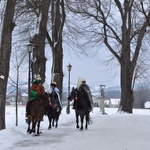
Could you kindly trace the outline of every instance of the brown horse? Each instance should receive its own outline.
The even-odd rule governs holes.
[[[31,133],[35,134],[35,131],[38,136],[41,132],[39,131],[40,127],[40,123],[43,119],[44,114],[45,112],[45,108],[48,101],[48,97],[49,98],[47,93],[46,93],[43,95],[38,96],[34,101],[33,99],[30,109],[30,114],[27,116],[28,120],[28,127],[27,131],[30,135]],[[30,128],[30,126],[32,123],[32,128]],[[37,131],[36,128],[36,124],[37,126]]]

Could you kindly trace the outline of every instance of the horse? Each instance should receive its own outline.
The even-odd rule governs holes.
[[[26,117],[28,118],[27,122],[28,124],[27,133],[31,134],[32,133],[36,135],[39,135],[41,133],[40,130],[40,122],[43,121],[43,117],[45,112],[45,107],[48,102],[48,93],[43,94],[45,95],[40,95],[34,100],[33,100],[29,109],[30,109],[29,112],[30,112],[28,116]],[[30,128],[30,126],[32,123],[32,128]],[[37,126],[37,131],[36,128],[36,124]]]
[[[49,124],[48,129],[51,129],[52,126],[56,128],[58,127],[58,123],[59,117],[61,113],[61,107],[59,103],[58,99],[55,92],[51,92],[53,93],[49,94],[49,102],[47,106],[46,107],[46,115],[48,116]]]
[[[77,90],[77,87],[76,89],[73,87],[71,92],[68,97],[69,102],[70,101],[74,100],[74,104],[76,119],[76,128],[79,129],[80,127],[80,130],[83,130],[84,117],[86,121],[85,125],[85,129],[88,129],[88,124],[90,124],[90,118],[89,113],[90,113],[87,100],[85,95],[83,95],[85,94]],[[79,117],[80,115],[81,126],[79,126]]]

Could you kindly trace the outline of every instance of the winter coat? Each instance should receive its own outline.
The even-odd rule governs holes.
[[[33,84],[30,88],[31,90],[30,91],[30,95],[29,100],[33,100],[38,97],[36,96],[42,94],[43,95],[45,93],[44,88],[42,85],[37,84]]]
[[[51,95],[54,91],[56,93],[58,100],[59,103],[62,110],[63,106],[62,101],[60,97],[59,90],[56,86],[53,90],[51,87],[50,92]]]
[[[87,98],[88,101],[90,101],[90,105],[92,106],[90,106],[92,110],[93,108],[93,101],[91,92],[89,86],[86,84],[81,84],[79,88],[77,89],[80,91],[83,93],[84,93],[84,94]]]

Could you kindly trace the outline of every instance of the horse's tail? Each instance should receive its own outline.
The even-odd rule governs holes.
[[[87,117],[87,122],[89,125],[92,124],[92,120],[90,114],[88,114]]]

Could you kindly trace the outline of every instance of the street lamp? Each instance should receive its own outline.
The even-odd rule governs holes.
[[[28,73],[28,99],[29,101],[30,93],[30,87],[31,77],[31,73],[30,75],[31,71],[31,54],[33,50],[33,44],[32,43],[28,43],[27,45],[29,56],[29,63],[28,61],[29,65],[28,70],[29,68]]]
[[[70,72],[72,68],[72,65],[69,63],[68,67],[67,65],[68,73],[68,97],[70,93]],[[67,114],[71,113],[70,112],[70,101],[68,100],[67,110]]]

